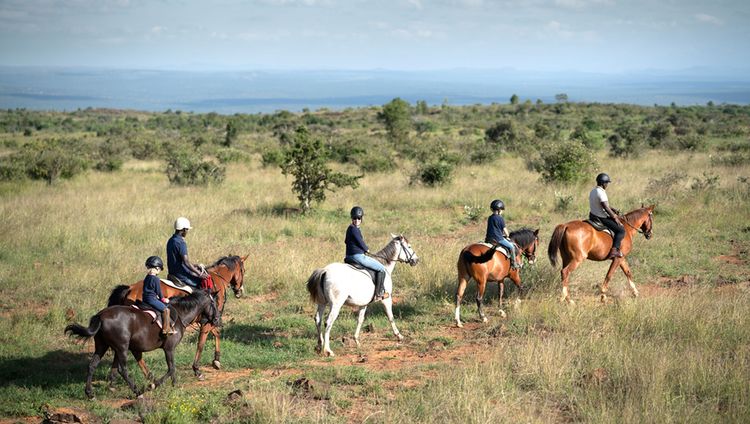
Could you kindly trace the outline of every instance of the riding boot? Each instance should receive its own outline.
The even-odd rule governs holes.
[[[514,269],[519,269],[520,265],[517,258],[517,247],[515,246],[514,245],[511,254],[512,255],[511,262],[511,268]]]
[[[607,259],[622,258],[623,256],[623,254],[617,248],[613,247],[612,247],[607,257]]]
[[[374,300],[381,300],[389,297],[389,293],[385,293],[384,283],[386,272],[384,271],[377,271],[375,279],[375,293]]]
[[[170,310],[167,306],[162,313],[163,327],[162,334],[166,335],[170,335],[175,334],[175,332],[172,327],[171,322],[170,314]]]

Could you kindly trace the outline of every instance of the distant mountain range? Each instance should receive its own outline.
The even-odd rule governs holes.
[[[216,112],[224,114],[270,112],[280,110],[299,111],[303,109],[362,107],[385,104],[397,96],[412,103],[422,99],[432,105],[446,103],[453,105],[507,103],[514,93],[522,100],[554,102],[556,94],[565,93],[572,102],[626,103],[645,105],[704,105],[710,101],[714,103],[750,104],[750,72],[746,70],[718,70],[707,68],[696,68],[679,71],[650,70],[616,74],[601,74],[572,71],[560,72],[538,72],[509,69],[483,70],[459,69],[428,71],[358,70],[262,71],[213,71],[141,70],[85,68],[0,67],[0,107],[42,110],[73,110],[91,107],[155,111],[176,110],[198,112]]]

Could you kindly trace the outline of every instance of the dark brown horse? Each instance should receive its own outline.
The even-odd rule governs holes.
[[[458,284],[456,298],[455,320],[458,327],[463,327],[460,318],[460,306],[468,281],[473,278],[477,283],[477,291],[476,300],[478,308],[478,312],[482,322],[487,322],[487,318],[482,310],[482,304],[487,282],[492,281],[498,282],[498,295],[501,307],[500,312],[502,317],[506,315],[502,308],[504,285],[504,278],[510,278],[519,289],[523,290],[520,278],[520,269],[511,269],[509,258],[484,244],[476,243],[464,248],[460,253],[457,265],[458,273]],[[510,239],[516,244],[518,252],[527,258],[528,262],[533,264],[536,259],[535,253],[539,242],[538,237],[539,229],[533,231],[525,228],[510,233]],[[521,259],[517,258],[520,264]]]
[[[156,388],[169,376],[172,380],[172,385],[176,384],[176,378],[174,362],[174,349],[180,342],[187,326],[195,320],[201,318],[215,325],[219,323],[219,313],[212,297],[203,290],[197,290],[186,297],[176,298],[169,306],[176,315],[174,329],[176,333],[166,337],[162,334],[161,329],[148,314],[129,306],[110,306],[93,316],[87,328],[77,324],[68,325],[64,332],[85,340],[94,337],[95,343],[95,351],[90,360],[86,382],[85,391],[88,398],[93,399],[92,384],[92,377],[104,354],[111,348],[114,352],[114,365],[135,395],[139,397],[141,393],[127,372],[127,352],[130,351],[139,363],[143,361],[142,354],[159,348],[164,350],[168,369],[166,373],[153,384]]]
[[[562,268],[561,272],[562,286],[562,294],[561,301],[571,302],[568,286],[570,274],[586,259],[597,261],[606,260],[613,243],[612,237],[604,231],[598,231],[589,224],[580,220],[574,220],[556,227],[551,238],[548,249],[548,255],[552,266],[556,267],[557,252],[562,258]],[[632,274],[625,258],[631,251],[633,238],[636,232],[641,232],[647,240],[652,236],[653,212],[655,205],[634,210],[620,217],[625,227],[625,235],[621,245],[622,258],[614,258],[600,288],[602,302],[606,300],[609,283],[618,265],[627,277],[628,283],[634,297],[638,296],[638,292],[632,278]]]
[[[226,300],[226,294],[228,287],[233,290],[235,297],[240,298],[244,293],[244,263],[248,256],[243,257],[237,256],[227,256],[220,259],[206,269],[212,277],[214,284],[212,294],[215,298],[220,312],[223,313]],[[209,333],[213,334],[215,341],[215,352],[212,364],[215,369],[220,369],[220,333],[219,326],[209,323],[202,322],[200,328],[200,334],[193,364],[193,371],[198,379],[203,379],[200,369],[200,358]],[[112,290],[107,306],[118,305],[127,305],[142,299],[143,280],[129,286],[121,285]],[[161,283],[162,294],[166,297],[184,296],[189,293]],[[147,378],[151,378],[145,364],[139,361],[139,365]],[[115,370],[113,366],[111,377],[114,378]]]

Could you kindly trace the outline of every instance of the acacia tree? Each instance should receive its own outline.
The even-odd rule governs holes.
[[[333,191],[337,188],[347,186],[358,188],[358,181],[362,176],[353,176],[333,171],[326,166],[327,157],[322,142],[318,139],[311,137],[306,127],[300,126],[296,130],[289,144],[283,149],[283,159],[280,165],[283,175],[293,175],[292,189],[297,195],[303,213],[307,213],[311,208],[312,201],[321,202],[325,200],[325,191]]]

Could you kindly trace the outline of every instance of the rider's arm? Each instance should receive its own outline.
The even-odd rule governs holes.
[[[615,213],[609,205],[608,201],[604,201],[600,203],[604,209],[608,214],[611,217],[620,225],[622,226],[622,224],[617,213]]]
[[[187,254],[186,254],[184,255],[183,256],[183,261],[186,266],[195,276],[200,277],[202,278],[206,276],[206,272],[203,270],[199,268],[191,262]]]
[[[507,227],[504,227],[503,230],[503,234],[505,237],[506,238],[510,238],[509,231]]]

